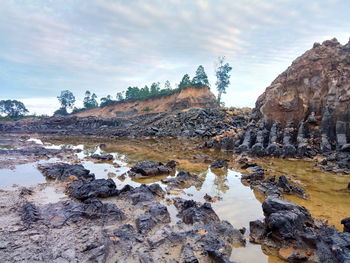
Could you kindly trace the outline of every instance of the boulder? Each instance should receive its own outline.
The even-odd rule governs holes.
[[[57,163],[55,164],[48,164],[38,165],[38,168],[43,174],[46,178],[56,180],[62,181],[79,179],[80,180],[91,180],[95,179],[95,178],[94,174],[91,174],[89,170],[86,169],[81,165],[62,163]]]
[[[228,161],[230,160],[224,159],[219,159],[211,163],[210,167],[212,168],[221,169],[227,169],[228,167]]]
[[[312,261],[313,262],[339,262],[344,263],[350,261],[350,233],[337,231],[334,227],[329,227],[323,222],[313,219],[311,215],[305,208],[290,202],[275,198],[269,197],[262,205],[265,218],[264,221],[254,221],[250,222],[250,237],[252,242],[259,243],[270,247],[274,247],[278,250],[280,257],[290,262]],[[347,218],[342,222],[347,224]]]
[[[176,162],[175,161],[171,161],[166,164],[159,162],[147,161],[142,162],[138,163],[130,169],[129,174],[130,176],[134,176],[138,177],[143,176],[156,176],[160,175],[169,174],[173,172],[176,166]]]
[[[90,156],[93,159],[104,161],[110,161],[114,159],[113,155],[109,154],[94,154]]]
[[[67,191],[70,196],[79,200],[84,200],[95,197],[106,198],[106,197],[115,196],[119,194],[119,193],[113,180],[111,179],[95,179],[97,180],[87,181],[75,181],[71,183],[67,186]]]

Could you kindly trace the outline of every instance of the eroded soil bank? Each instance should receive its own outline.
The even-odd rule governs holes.
[[[259,189],[242,183],[242,174],[255,173],[248,168],[244,170],[238,160],[243,159],[223,152],[196,148],[200,141],[194,140],[166,139],[119,139],[52,137],[42,137],[37,141],[35,136],[2,136],[0,142],[0,174],[2,181],[0,195],[1,210],[0,215],[1,226],[0,255],[4,262],[228,262],[282,262],[275,249],[249,243],[249,222],[265,218],[260,204],[266,199]],[[350,175],[337,175],[321,171],[311,162],[295,160],[260,159],[247,161],[264,167],[266,175],[285,176],[291,184],[304,189],[306,198],[290,193],[283,192],[283,198],[305,206],[314,217],[327,220],[341,230],[340,220],[349,216],[349,192],[346,188]],[[91,184],[115,185],[103,192],[85,198],[86,192],[73,195],[75,178],[71,177],[47,180],[37,167],[52,167],[54,163],[82,165],[88,172],[76,167],[72,173],[76,177],[88,173],[79,190]],[[176,160],[176,168],[165,174],[154,176],[135,176],[127,172],[140,161],[166,162]],[[94,180],[85,180],[90,174],[94,174]],[[227,168],[224,161],[213,163],[218,160],[227,160]]]

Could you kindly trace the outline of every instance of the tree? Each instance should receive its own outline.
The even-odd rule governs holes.
[[[158,82],[153,82],[151,85],[150,91],[150,95],[153,96],[159,95],[158,94],[160,90],[160,83]]]
[[[24,115],[24,114],[29,112],[26,108],[24,104],[22,102],[15,100],[1,100],[0,103],[0,113],[6,114],[8,117],[12,118],[16,118]]]
[[[171,89],[171,85],[169,80],[167,80],[164,85],[164,89],[166,90],[170,90]]]
[[[196,74],[192,81],[192,84],[195,86],[203,86],[203,85],[208,87],[210,86],[209,83],[207,75],[204,70],[204,67],[201,65],[197,68],[196,73]]]
[[[117,101],[123,101],[124,99],[123,93],[125,92],[118,92],[116,96]]]
[[[57,97],[61,105],[61,108],[65,108],[65,109],[73,107],[75,102],[75,98],[72,92],[68,90],[65,90],[61,92],[60,96]]]
[[[98,107],[97,97],[95,93],[92,94],[92,96],[90,91],[86,91],[85,94],[84,100],[83,101],[84,107],[85,109],[89,109]]]
[[[221,98],[222,94],[226,94],[226,89],[230,83],[230,77],[229,73],[232,69],[232,68],[228,63],[224,63],[225,59],[225,57],[219,57],[218,60],[218,62],[216,70],[216,76],[217,78],[216,85],[218,92],[218,102],[221,103]]]
[[[103,107],[111,105],[115,103],[116,102],[112,100],[112,96],[111,95],[107,95],[106,97],[101,98],[100,108],[101,107]]]
[[[53,115],[64,115],[62,116],[68,115],[67,109],[65,107],[61,107],[53,113],[55,114]]]
[[[188,74],[185,74],[182,79],[178,86],[179,89],[181,90],[185,88],[187,88],[187,87],[192,85],[190,78]]]

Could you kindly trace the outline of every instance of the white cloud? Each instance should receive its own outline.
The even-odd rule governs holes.
[[[62,89],[70,89],[79,97],[88,89],[95,92],[101,97],[109,93],[113,95],[131,85],[144,85],[156,81],[178,83],[185,72],[193,75],[198,65],[204,65],[213,86],[215,82],[213,64],[218,56],[225,55],[233,67],[231,86],[225,99],[227,105],[253,104],[262,90],[298,56],[311,47],[312,43],[336,36],[343,43],[348,40],[350,24],[347,11],[350,7],[350,2],[333,0],[318,2],[306,2],[302,0],[284,1],[279,0],[267,1],[222,0],[172,1],[151,0],[119,1],[100,0],[96,1],[70,0],[64,2],[58,1],[39,1],[21,2],[0,0],[2,7],[0,11],[0,87],[6,87],[3,96],[28,98],[31,108],[39,113],[45,106],[46,98],[40,101],[41,97],[55,98]]]

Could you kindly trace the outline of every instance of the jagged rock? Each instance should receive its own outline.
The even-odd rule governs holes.
[[[158,222],[165,223],[169,223],[170,221],[170,215],[168,211],[167,207],[157,202],[157,203],[152,204],[149,209],[148,212],[152,217],[154,219]]]
[[[216,222],[220,221],[219,218],[214,211],[211,206],[210,203],[204,203],[203,205],[199,206],[193,200],[189,200],[177,199],[175,203],[175,205],[179,211],[178,217],[179,216],[185,224],[194,224],[195,222],[199,222],[204,224],[212,222]]]
[[[30,225],[35,222],[37,222],[40,218],[40,213],[38,209],[34,204],[28,202],[22,207],[21,212],[21,218],[25,225]]]
[[[262,206],[265,218],[264,222],[257,220],[250,223],[250,233],[251,241],[272,247],[278,248],[280,257],[290,262],[308,261],[319,262],[339,262],[344,263],[350,261],[350,233],[337,231],[334,227],[329,227],[317,220],[313,219],[311,215],[305,208],[290,202],[275,198],[267,198]]]
[[[221,168],[227,169],[228,167],[228,161],[230,160],[224,159],[219,159],[211,163],[210,167],[212,168],[223,169]]]
[[[173,172],[176,166],[176,162],[174,161],[170,161],[166,164],[164,166],[164,164],[160,162],[145,161],[137,164],[130,169],[129,174],[131,176],[156,176],[160,175],[169,174]]]
[[[181,262],[186,263],[199,263],[199,262],[192,249],[190,244],[186,244],[182,246],[181,253]]]
[[[79,200],[84,200],[95,197],[99,197],[104,198],[118,195],[119,193],[113,180],[111,179],[95,179],[97,180],[87,181],[75,181],[69,184],[67,188],[67,191],[70,196]]]
[[[55,164],[48,164],[38,165],[38,168],[43,174],[46,178],[51,179],[62,181],[74,179],[85,180],[92,180],[95,178],[94,174],[91,174],[89,170],[85,169],[82,165],[75,165],[64,163],[57,163]]]
[[[283,193],[294,193],[302,197],[306,196],[305,195],[305,193],[303,189],[297,186],[292,185],[288,182],[287,178],[283,175],[281,176],[280,176],[276,185],[277,187],[282,189]]]
[[[120,195],[131,199],[132,200],[132,204],[135,205],[139,203],[149,202],[154,200],[156,196],[160,197],[164,197],[165,193],[163,189],[157,184],[153,184],[149,186],[144,184],[140,186],[135,188],[134,188],[128,185],[124,186],[119,192]]]
[[[139,233],[146,233],[150,231],[156,224],[156,222],[151,215],[141,215],[136,218],[136,226]]]
[[[341,220],[341,224],[345,225],[344,226],[344,230],[342,231],[346,232],[350,232],[350,217],[346,218],[345,218]]]
[[[199,186],[203,183],[198,176],[198,175],[183,171],[181,171],[174,177],[166,178],[161,180],[161,182],[168,185],[168,187],[173,188],[184,188],[189,187],[193,185],[195,186]]]
[[[98,154],[94,154],[90,156],[93,160],[94,159],[105,161],[110,161],[114,159],[113,155],[109,154],[102,154],[104,155]]]

